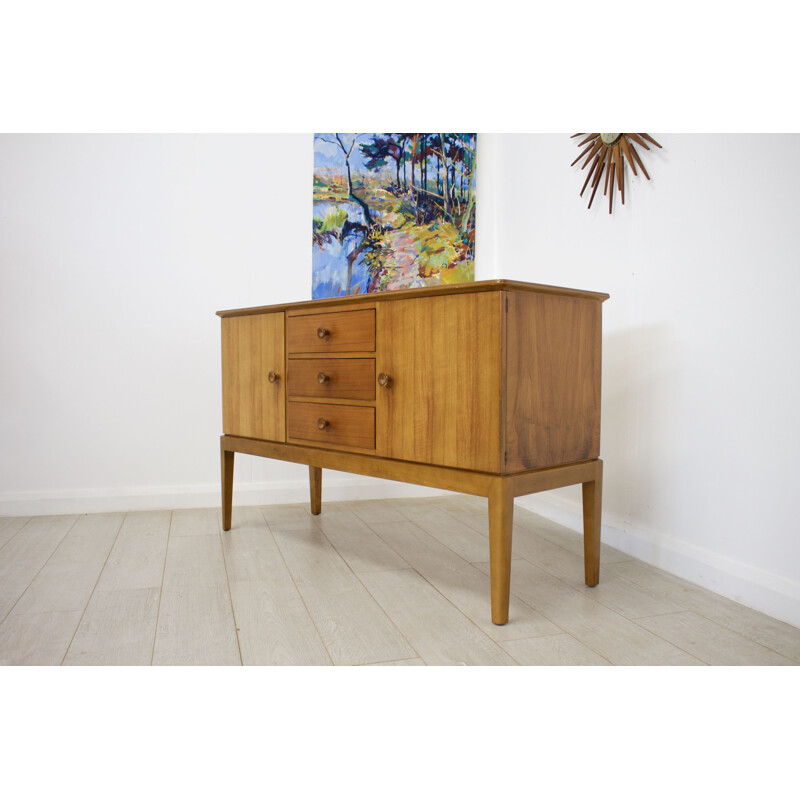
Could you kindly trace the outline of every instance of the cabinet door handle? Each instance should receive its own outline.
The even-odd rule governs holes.
[[[329,381],[330,377],[323,372],[319,372],[317,377],[319,384],[323,384]]]
[[[317,421],[318,429],[323,430],[330,425],[329,421],[324,418],[320,417]]]
[[[380,373],[377,379],[380,386],[387,388],[392,384],[392,378],[388,374],[384,373]]]
[[[274,383],[279,379],[279,375],[273,371],[268,372],[268,379],[270,383]]]
[[[317,335],[319,339],[324,339],[330,335],[330,331],[324,327],[319,327],[317,330]]]

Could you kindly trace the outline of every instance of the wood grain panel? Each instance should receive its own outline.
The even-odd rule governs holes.
[[[368,454],[343,451],[340,444],[337,450],[325,450],[317,443],[309,444],[269,442],[226,436],[220,439],[222,452],[231,451],[352,473],[477,495],[487,496],[491,476],[485,473],[387,459]]]
[[[226,318],[222,320],[223,422],[223,430],[227,434],[285,442],[284,314],[279,312],[251,316]],[[277,377],[274,383],[269,382],[269,372],[274,372]]]
[[[289,315],[287,326],[287,344],[289,353],[314,353],[364,351],[369,352],[375,351],[375,310],[372,308],[352,311],[337,311],[326,313],[297,316]],[[327,333],[322,339],[317,332],[323,328]]]
[[[218,316],[223,317],[247,315],[286,310],[297,315],[326,311],[332,302],[336,303],[337,309],[346,310],[362,307],[373,307],[378,303],[386,303],[401,302],[418,297],[445,296],[449,295],[494,292],[510,289],[518,291],[574,297],[591,298],[602,302],[610,296],[605,293],[500,279],[434,286],[412,289],[404,289],[400,292],[385,292],[330,299],[323,299],[300,302],[217,311]]]
[[[595,300],[520,292],[508,292],[507,351],[506,472],[540,468],[598,457],[600,432],[601,346],[601,302]]]
[[[392,377],[390,387],[379,387],[376,397],[378,454],[391,458],[490,472],[500,472],[501,363],[498,355],[501,351],[500,292],[409,299],[402,303],[385,303],[378,306],[378,356],[375,369]]]
[[[290,438],[332,444],[340,444],[354,447],[375,448],[375,410],[370,407],[316,403],[288,402],[288,434]],[[320,430],[319,422],[322,418],[328,424]]]
[[[361,400],[375,400],[375,360],[359,358],[343,359],[316,359],[290,359],[288,371],[288,391],[290,396],[296,396]],[[319,377],[322,373],[327,379],[321,383]]]

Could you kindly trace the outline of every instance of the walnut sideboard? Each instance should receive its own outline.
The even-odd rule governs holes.
[[[595,586],[599,579],[602,462],[599,458],[601,366],[601,307],[608,294],[501,280],[454,285],[217,312],[222,319],[222,510],[224,531],[231,528],[234,453],[238,452],[309,465],[311,514],[321,512],[321,470],[327,468],[488,497],[492,621],[500,626],[508,621],[514,497],[579,483],[583,486],[585,584]]]

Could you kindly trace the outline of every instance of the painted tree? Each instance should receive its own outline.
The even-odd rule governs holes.
[[[377,172],[388,164],[387,159],[391,159],[395,162],[396,182],[398,189],[401,185],[400,176],[400,166],[404,159],[405,141],[404,134],[387,134],[379,135],[375,134],[370,143],[361,143],[360,148],[365,160],[365,165],[369,170]]]
[[[409,140],[410,148],[411,178],[411,184],[412,192],[416,192],[415,177],[415,166],[419,163],[420,159],[421,140],[422,134],[418,133],[407,134]]]
[[[368,205],[354,193],[352,179],[350,159],[353,150],[358,139],[361,134],[354,134],[353,138],[348,147],[341,138],[343,134],[335,133],[335,142],[323,137],[319,137],[325,142],[338,145],[341,150],[345,160],[348,188],[348,197],[358,204],[362,209],[367,227],[372,228],[374,224]]]
[[[442,190],[441,197],[443,202],[445,218],[450,219],[451,193],[450,184],[451,186],[450,161],[452,154],[452,150],[448,145],[446,134],[440,133],[435,135],[436,144],[431,147],[432,153],[436,155],[439,169],[442,175]]]
[[[347,146],[340,133],[335,133],[335,142],[320,136],[321,140],[339,147],[344,157],[346,169],[348,192],[348,197],[360,206],[364,214],[365,224],[347,219],[342,227],[340,241],[344,242],[351,236],[356,244],[347,256],[347,270],[345,292],[349,296],[352,292],[352,279],[354,266],[359,256],[363,254],[372,244],[371,232],[375,229],[375,223],[366,202],[357,196],[354,192],[350,159],[354,148],[361,134],[354,134],[351,142]]]
[[[476,139],[475,134],[468,134],[462,138],[464,171],[467,183],[466,192],[466,204],[461,223],[461,230],[464,234],[468,229],[475,202],[475,171]]]
[[[461,190],[463,212],[461,218],[461,232],[466,233],[472,216],[472,212],[475,207],[475,143],[476,137],[474,133],[458,134],[459,146],[459,157],[462,175]]]

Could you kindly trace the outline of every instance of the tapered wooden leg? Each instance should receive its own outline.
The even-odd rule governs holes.
[[[318,515],[321,511],[322,468],[309,466],[310,500],[311,511],[312,515]]]
[[[603,466],[602,461],[598,460],[596,470],[596,476],[594,481],[582,483],[584,538],[585,582],[589,586],[596,586],[599,582],[600,551],[601,537],[602,483]]]
[[[234,471],[234,452],[229,450],[221,449],[221,475],[222,497],[222,524],[223,530],[227,531],[231,529],[232,507],[233,477]]]
[[[510,483],[499,477],[493,481],[488,498],[489,504],[490,571],[491,591],[491,610],[492,622],[497,625],[505,625],[508,620],[509,606],[511,559],[513,515],[514,500]]]

